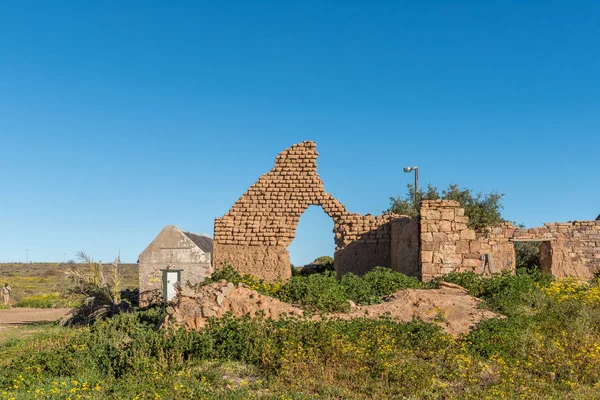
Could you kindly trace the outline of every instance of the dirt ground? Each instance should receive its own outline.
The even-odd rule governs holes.
[[[448,333],[455,336],[467,333],[476,328],[478,323],[483,320],[501,316],[488,310],[480,308],[481,300],[470,296],[467,290],[457,285],[442,282],[439,289],[413,289],[401,290],[384,298],[381,304],[365,306],[357,306],[352,303],[350,313],[338,313],[326,315],[330,318],[346,319],[363,317],[377,319],[381,317],[388,317],[395,321],[408,322],[416,318],[439,325]],[[163,326],[178,325],[190,329],[200,329],[208,324],[210,317],[220,317],[229,312],[236,316],[254,316],[261,312],[266,318],[278,319],[284,316],[300,316],[305,312],[301,307],[283,302],[250,289],[244,284],[235,285],[223,281],[201,287],[198,291],[183,290],[173,305],[167,308],[167,315]],[[314,319],[321,318],[317,314]]]
[[[67,314],[72,309],[68,308],[44,309],[14,308],[9,309],[0,309],[0,337],[2,334],[2,330],[12,327],[16,327],[28,325],[34,325],[41,322],[49,322],[58,320]]]

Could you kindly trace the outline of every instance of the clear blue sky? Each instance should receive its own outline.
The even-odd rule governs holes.
[[[403,193],[413,176],[402,172],[403,165],[419,165],[421,181],[445,188],[450,181],[485,193],[496,189],[505,194],[504,217],[533,227],[545,222],[595,218],[600,212],[600,1],[412,1],[316,1],[161,2],[151,1],[0,1],[0,261],[24,260],[28,248],[30,261],[61,261],[82,250],[104,261],[112,260],[120,249],[123,261],[133,261],[167,223],[189,231],[212,233],[214,218],[221,216],[260,175],[269,171],[278,152],[304,139],[317,141],[319,171],[327,190],[354,212],[378,214],[389,205],[389,196]],[[303,217],[291,249],[293,263],[302,265],[320,255],[333,253],[332,221],[318,208],[312,206]]]

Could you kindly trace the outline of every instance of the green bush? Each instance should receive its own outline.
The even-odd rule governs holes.
[[[427,185],[426,189],[420,188],[416,194],[416,203],[415,200],[415,189],[413,185],[407,184],[407,192],[404,197],[400,196],[390,197],[390,206],[386,211],[394,213],[413,217],[419,214],[419,203],[424,200],[437,200],[441,199],[458,201],[461,207],[465,210],[465,214],[469,219],[468,224],[469,228],[476,229],[480,229],[506,221],[501,216],[502,205],[501,200],[504,195],[496,192],[495,191],[484,195],[481,193],[475,193],[470,189],[462,189],[456,184],[450,184],[447,189],[441,191],[441,195],[438,189],[430,184]]]
[[[345,291],[347,299],[352,300],[355,304],[368,305],[381,303],[381,297],[371,285],[362,278],[351,273],[347,273],[342,277],[341,284]]]
[[[278,298],[286,302],[299,304],[305,307],[310,311],[337,312],[344,312],[349,310],[348,296],[345,288],[336,278],[334,272],[325,272],[327,273],[292,277],[281,289]]]
[[[534,309],[546,300],[542,293],[541,288],[549,285],[552,278],[537,271],[531,271],[524,269],[519,269],[516,274],[506,271],[487,278],[473,272],[451,273],[433,281],[435,282],[444,281],[457,284],[466,288],[472,296],[484,299],[487,306],[491,309],[506,315],[513,315],[522,313],[529,309]]]
[[[540,269],[540,242],[515,242],[514,244],[516,260],[516,268],[519,269],[523,268],[533,272]]]
[[[322,273],[318,273],[307,275],[296,275],[286,282],[267,283],[250,275],[240,275],[230,264],[226,264],[221,268],[215,271],[211,277],[200,284],[201,286],[221,280],[226,280],[235,284],[243,283],[263,294],[274,297],[286,302],[301,305],[311,312],[347,312],[349,308],[349,300],[361,305],[368,305],[381,303],[382,297],[402,289],[411,288],[418,288],[422,286],[418,279],[401,274],[382,267],[376,267],[362,278],[350,273],[345,275],[341,280],[336,279],[335,272],[326,270]]]
[[[408,289],[418,289],[423,287],[421,283],[416,277],[410,277],[398,272],[393,271],[387,268],[380,267],[376,267],[364,275],[363,280],[370,286],[371,286],[378,296],[383,296],[394,293],[399,290]]]

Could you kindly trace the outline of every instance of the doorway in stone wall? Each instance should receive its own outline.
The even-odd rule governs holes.
[[[516,269],[525,269],[531,272],[540,271],[544,273],[551,273],[550,269],[552,256],[552,252],[550,240],[534,239],[528,240],[514,240]]]
[[[321,264],[328,268],[333,268],[333,258],[335,250],[334,232],[333,234],[334,223],[331,217],[327,215],[321,206],[311,205],[304,212],[301,216],[296,231],[295,238],[288,247],[293,272],[299,272],[305,266],[312,264],[305,269],[310,269],[315,261]]]

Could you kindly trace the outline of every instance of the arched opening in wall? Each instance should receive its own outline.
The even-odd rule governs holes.
[[[523,268],[531,272],[538,271],[546,273],[550,273],[552,260],[552,254],[550,241],[546,240],[524,240],[522,241],[514,240],[515,254],[515,260],[516,268],[519,269]]]
[[[298,269],[312,262],[321,257],[330,257],[332,262],[335,249],[335,244],[333,231],[334,225],[333,219],[327,215],[321,207],[312,205],[308,207],[302,215],[296,229],[295,238],[288,247],[292,266]],[[325,261],[329,259],[323,259],[320,261]]]

